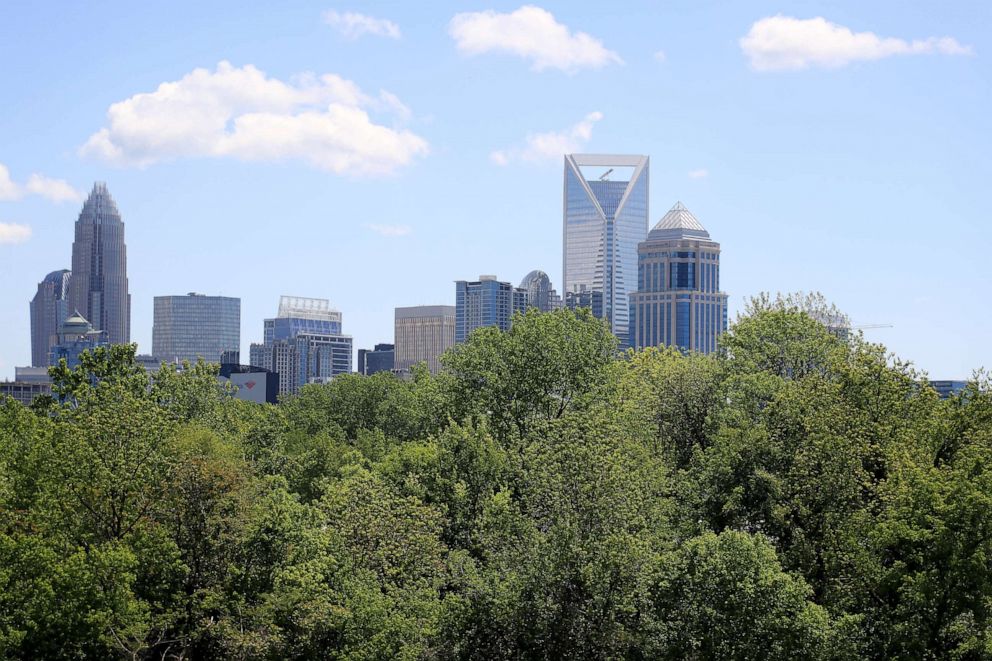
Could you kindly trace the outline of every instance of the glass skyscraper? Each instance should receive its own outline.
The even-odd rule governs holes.
[[[115,344],[130,342],[130,299],[126,269],[125,227],[118,209],[105,184],[97,181],[84,205],[75,226],[75,235],[72,251],[72,276],[70,281],[67,310],[78,312],[107,334],[110,343]]]
[[[381,343],[374,345],[374,350],[358,349],[358,362],[357,373],[369,376],[379,372],[393,370],[395,362],[395,345],[388,343]]]
[[[439,357],[455,343],[456,306],[433,305],[427,306],[395,307],[395,324],[394,331],[395,357],[394,370],[408,370],[417,363],[425,362],[430,372],[436,375],[440,370]]]
[[[632,346],[638,349],[651,346],[676,346],[685,351],[708,353],[716,350],[718,337],[727,329],[727,294],[720,291],[720,244],[712,240],[708,232],[682,203],[678,202],[653,228],[645,241],[638,246],[638,291],[630,296]]]
[[[640,155],[604,155],[573,154],[565,156],[564,178],[563,249],[563,288],[566,305],[574,308],[588,302],[595,315],[608,320],[612,331],[626,347],[629,341],[629,294],[636,289],[637,244],[646,237],[648,225],[649,157]]]
[[[309,383],[327,382],[336,375],[352,372],[352,338],[341,333],[342,313],[331,308],[327,299],[281,296],[278,317],[264,320],[264,344],[253,343],[250,347],[250,365],[270,370],[279,374],[279,395],[299,392],[300,387]]]
[[[157,358],[169,363],[180,363],[185,360],[194,363],[201,357],[208,362],[220,362],[223,352],[240,352],[240,298],[190,293],[184,296],[158,296],[154,298],[152,342],[152,354]]]
[[[456,316],[455,343],[462,343],[466,341],[473,330],[480,327],[495,326],[505,331],[509,329],[514,312],[526,310],[527,304],[527,290],[514,287],[511,283],[499,281],[493,275],[480,275],[479,281],[456,281]]]
[[[32,366],[44,367],[49,365],[51,348],[58,342],[58,334],[62,323],[69,315],[67,299],[71,274],[70,270],[60,270],[49,273],[38,286],[37,292],[30,304],[30,313],[32,356]]]
[[[549,312],[561,308],[561,299],[553,288],[549,276],[541,270],[534,270],[527,274],[521,282],[519,287],[526,292],[526,307],[534,307],[543,312]]]

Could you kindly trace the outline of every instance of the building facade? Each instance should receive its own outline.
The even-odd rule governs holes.
[[[158,296],[154,298],[152,341],[152,355],[168,363],[181,364],[184,360],[194,364],[199,357],[208,362],[220,362],[224,352],[240,352],[240,316],[241,302],[238,298],[190,293],[184,296]]]
[[[394,370],[408,370],[417,363],[425,362],[431,373],[436,375],[441,369],[439,357],[455,343],[456,311],[455,306],[436,305],[432,306],[395,307],[394,339],[395,343],[395,357]]]
[[[680,201],[662,218],[638,247],[638,291],[630,295],[632,346],[638,349],[651,346],[676,346],[682,350],[709,353],[717,350],[717,339],[727,328],[727,294],[720,291],[720,246]]]
[[[562,300],[553,287],[550,278],[544,271],[534,270],[527,274],[520,283],[520,288],[526,292],[526,304],[528,308],[532,307],[544,312],[548,312],[562,308]]]
[[[277,372],[279,395],[294,394],[305,384],[327,382],[336,375],[352,372],[352,338],[341,333],[341,313],[331,308],[329,300],[284,296],[280,300],[278,317],[264,320],[264,340],[262,344],[253,343],[250,347],[250,365]]]
[[[360,349],[358,352],[358,362],[357,373],[370,376],[378,372],[387,371],[393,371],[395,363],[395,348],[394,344],[383,343],[375,344],[373,350]]]
[[[563,219],[563,292],[566,302],[576,306],[583,298],[600,304],[592,309],[595,316],[608,320],[612,331],[619,339],[623,348],[629,344],[629,294],[636,290],[637,244],[646,238],[649,215],[649,157],[640,155],[604,155],[573,154],[565,156]]]
[[[92,324],[76,312],[75,312],[60,325],[57,342],[52,348],[49,359],[50,365],[58,365],[61,360],[65,359],[68,368],[73,369],[80,364],[79,357],[82,352],[89,351],[101,346],[107,346],[109,342],[106,331],[95,329]]]
[[[30,304],[31,341],[32,351],[32,366],[41,367],[48,366],[52,347],[57,343],[57,336],[62,322],[67,318],[69,313],[67,300],[71,274],[69,270],[64,269],[49,273],[38,286],[37,292]]]
[[[110,343],[117,344],[130,342],[130,299],[126,268],[125,227],[116,205],[104,183],[98,181],[84,204],[75,226],[75,235],[72,251],[72,276],[70,280],[67,309],[76,311],[106,333]]]
[[[456,281],[456,320],[455,343],[464,343],[474,329],[494,325],[504,331],[509,329],[514,312],[526,310],[527,304],[527,290],[515,287],[511,283],[499,281],[492,275],[480,275],[478,281]]]

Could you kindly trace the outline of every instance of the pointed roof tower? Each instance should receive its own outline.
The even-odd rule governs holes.
[[[102,224],[109,222],[122,222],[121,215],[114,200],[110,194],[105,182],[95,182],[92,190],[84,204],[79,217],[80,221]]]
[[[648,240],[698,239],[709,240],[710,236],[708,232],[697,219],[679,200],[659,221],[650,232],[648,236]]]

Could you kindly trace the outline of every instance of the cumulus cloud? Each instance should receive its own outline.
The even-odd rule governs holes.
[[[18,244],[27,241],[31,236],[32,232],[29,226],[13,223],[8,223],[0,222],[0,245],[7,244]]]
[[[26,183],[22,185],[15,182],[11,179],[8,168],[0,163],[0,201],[9,201],[18,200],[29,194],[43,197],[54,202],[79,201],[83,199],[83,194],[74,188],[64,180],[50,178],[36,173],[31,175]]]
[[[408,130],[377,124],[371,119],[368,110],[383,110],[396,115],[401,102],[386,91],[377,98],[366,95],[354,82],[332,74],[302,74],[287,82],[273,78],[251,65],[236,67],[223,60],[214,71],[199,67],[177,81],[161,83],[154,92],[140,93],[109,106],[108,125],[92,135],[80,150],[83,155],[94,156],[118,165],[146,166],[161,161],[187,157],[230,157],[248,161],[300,160],[316,168],[340,174],[363,175],[388,173],[429,152],[426,140]]]
[[[695,169],[688,172],[688,177],[692,179],[700,179],[708,177],[709,173],[707,169],[703,168],[698,168],[700,169]]]
[[[348,39],[356,39],[365,35],[371,35],[397,39],[401,36],[400,30],[397,24],[391,21],[370,16],[355,12],[347,12],[341,13],[334,10],[328,10],[323,15],[324,21]]]
[[[972,53],[972,49],[949,37],[932,37],[920,40],[907,41],[902,39],[881,37],[871,32],[854,32],[849,28],[831,22],[821,17],[802,19],[779,15],[760,19],[752,25],[748,33],[740,41],[741,48],[749,59],[751,68],[760,71],[801,70],[811,67],[839,68],[856,61],[871,61],[897,55],[932,54],[967,55]]]
[[[384,237],[398,237],[408,235],[412,233],[412,228],[405,225],[395,225],[367,224],[366,228]]]
[[[590,113],[577,123],[565,130],[530,134],[526,138],[523,145],[494,151],[490,154],[490,159],[497,165],[505,166],[514,161],[538,162],[561,159],[564,154],[581,151],[582,147],[591,139],[594,124],[603,118],[603,114],[599,111]]]
[[[654,58],[658,63],[663,63],[667,61],[667,55],[664,50],[659,50],[654,53]]]
[[[539,71],[550,68],[571,72],[584,68],[597,69],[612,63],[623,63],[618,54],[605,48],[601,41],[583,32],[571,32],[568,27],[558,22],[550,12],[539,7],[527,5],[511,13],[499,13],[491,10],[456,14],[449,23],[449,34],[455,40],[458,50],[471,56],[493,51],[511,53],[530,61],[533,69]]]

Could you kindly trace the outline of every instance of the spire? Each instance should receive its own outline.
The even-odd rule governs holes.
[[[114,221],[122,222],[121,216],[115,202],[110,193],[105,182],[94,182],[93,189],[84,203],[80,215],[80,219],[96,224],[101,224]]]
[[[649,239],[677,239],[681,238],[704,239],[710,239],[709,233],[689,210],[679,200],[659,221],[649,233]]]

